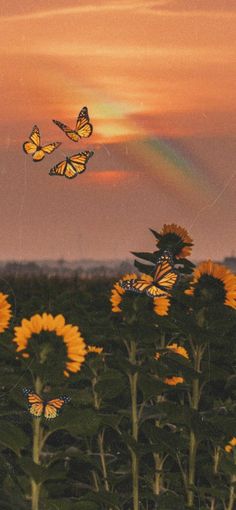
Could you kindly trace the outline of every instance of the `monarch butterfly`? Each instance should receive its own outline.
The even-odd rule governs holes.
[[[40,139],[40,132],[38,126],[35,125],[33,128],[31,133],[29,137],[30,141],[24,142],[23,147],[24,152],[27,154],[32,154],[33,158],[33,161],[37,162],[42,160],[45,156],[47,154],[49,154],[53,152],[57,147],[61,145],[61,142],[56,142],[41,146]]]
[[[38,417],[43,417],[47,419],[52,419],[56,418],[59,414],[61,410],[64,405],[70,402],[70,397],[64,395],[54,399],[50,400],[44,400],[30,389],[26,388],[23,388],[23,393],[25,397],[27,397],[29,411],[33,416]]]
[[[67,137],[69,137],[72,141],[76,142],[81,138],[87,138],[92,135],[93,128],[89,121],[90,119],[89,120],[88,110],[86,106],[84,106],[80,112],[79,114],[76,122],[76,126],[74,130],[59,121],[55,120],[52,121],[59,127],[59,128],[63,130]]]
[[[159,259],[156,266],[154,276],[152,281],[147,281],[143,279],[136,279],[126,280],[120,281],[121,287],[127,291],[131,291],[139,293],[147,292],[145,293],[151,298],[166,296],[168,295],[169,291],[171,291],[177,282],[178,278],[178,272],[174,269],[172,257],[170,253],[167,249]]]
[[[64,176],[69,179],[71,179],[75,177],[86,170],[86,164],[90,157],[92,157],[94,153],[93,151],[84,151],[67,158],[57,164],[49,171],[49,175],[53,176],[55,175]]]

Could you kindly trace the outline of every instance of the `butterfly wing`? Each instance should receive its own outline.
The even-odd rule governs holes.
[[[68,126],[64,124],[59,121],[55,120],[52,121],[66,134],[66,136],[69,138],[73,141],[76,142],[79,140],[79,136],[77,132],[76,131],[72,129]]]
[[[76,133],[77,131],[79,137],[82,138],[86,138],[92,135],[93,127],[89,120],[88,110],[86,106],[84,107],[83,107],[78,116],[76,124]]]
[[[172,255],[167,251],[165,251],[158,261],[155,270],[153,281],[149,281],[140,279],[126,280],[120,282],[121,287],[128,291],[140,293],[146,292],[147,295],[152,298],[157,297],[167,296],[169,291],[172,290],[178,279],[178,272],[174,269]]]
[[[60,397],[49,401],[45,404],[44,413],[44,417],[47,419],[53,419],[57,417],[65,404],[67,404],[70,400],[70,398],[66,396],[62,396]]]
[[[72,173],[74,172],[76,173],[71,176],[74,177],[78,174],[84,172],[86,169],[86,165],[88,160],[93,156],[94,152],[92,151],[86,151],[79,153],[70,157],[69,159],[69,163],[70,167],[72,167]],[[70,171],[71,173],[71,169],[68,168],[68,172],[65,173],[65,176],[71,178],[69,174]]]
[[[63,160],[57,164],[52,168],[50,169],[49,174],[50,175],[54,176],[55,175],[64,176],[67,164],[67,160]]]
[[[26,397],[27,399],[29,412],[34,416],[36,417],[40,417],[43,415],[44,407],[44,403],[40,396],[33,392],[31,389],[23,388],[23,393]]]
[[[80,173],[84,172],[86,168],[86,164],[89,159],[95,153],[92,151],[85,151],[74,155],[61,162],[56,165],[50,170],[49,175],[59,175],[64,176],[69,179],[76,177]]]
[[[154,284],[159,291],[159,297],[161,291],[163,296],[168,293],[168,291],[172,290],[177,282],[179,277],[178,272],[174,269],[173,262],[172,258],[169,252],[165,252],[157,264],[154,275]],[[149,289],[149,294],[147,295],[151,295],[154,297],[158,297],[153,290]],[[163,293],[164,290],[164,295]]]
[[[130,280],[124,280],[120,282],[121,287],[125,290],[127,291],[131,291],[139,293],[143,293],[149,286],[150,288],[150,282],[140,279],[132,279]]]
[[[30,141],[25,142],[23,145],[23,149],[26,154],[34,154],[40,146],[40,133],[39,129],[37,125],[36,124],[33,128],[31,133],[29,137]]]
[[[37,162],[42,160],[45,156],[47,154],[49,154],[53,152],[57,147],[61,145],[61,142],[53,142],[55,143],[48,144],[42,147],[34,153],[33,158],[33,160]]]
[[[33,142],[36,146],[40,146],[40,133],[39,129],[37,125],[34,125],[34,126],[31,133],[30,137],[29,137],[32,143]]]

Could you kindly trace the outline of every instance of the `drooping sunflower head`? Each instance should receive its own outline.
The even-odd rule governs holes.
[[[175,353],[180,355],[181,356],[186,357],[184,358],[189,359],[189,355],[186,349],[183,347],[175,343],[168,345],[167,348],[168,349]]]
[[[224,266],[208,260],[208,261],[200,263],[195,269],[193,275],[193,279],[190,285],[189,289],[185,290],[185,294],[194,296],[201,302],[208,304],[223,304],[232,308],[236,309],[236,276],[228,269]]]
[[[3,293],[0,293],[0,333],[4,332],[8,327],[9,325],[10,319],[12,315],[11,308],[11,306],[7,299],[8,297],[9,296]]]
[[[168,377],[164,379],[164,383],[170,386],[175,386],[179,384],[183,384],[184,380],[184,378],[179,376],[174,376],[172,377]]]
[[[58,315],[54,317],[50,314],[44,313],[42,315],[36,314],[29,319],[23,319],[20,326],[14,327],[15,335],[13,340],[17,345],[16,351],[24,358],[34,357],[37,366],[41,373],[45,373],[51,366],[56,372],[57,368],[63,372],[64,376],[69,377],[70,373],[75,373],[79,371],[87,353],[86,345],[77,326],[73,326],[70,324],[66,324],[63,315]]]
[[[173,255],[176,259],[185,258],[190,255],[192,250],[193,242],[186,229],[173,223],[171,224],[164,224],[159,234],[154,233],[158,239],[157,243],[157,247],[162,251],[166,250],[170,250]]]
[[[229,442],[224,448],[227,453],[230,453],[236,446],[236,437],[233,437]]]
[[[122,312],[121,305],[123,297],[126,292],[125,289],[122,288],[120,283],[121,281],[137,279],[137,275],[134,273],[130,274],[127,274],[122,277],[119,281],[115,283],[112,289],[111,294],[110,300],[112,307],[112,312],[118,313]]]
[[[87,345],[87,353],[92,353],[101,354],[103,352],[103,348],[102,347],[98,347],[93,345]]]
[[[173,352],[187,359],[189,359],[189,355],[186,349],[176,343],[166,345],[166,349],[168,349]],[[177,384],[181,384],[185,381],[183,377],[174,375],[174,376],[169,377],[165,377],[163,380],[164,383],[170,386],[176,386]],[[156,352],[155,357],[156,360],[160,360],[162,357],[164,355],[159,352]]]

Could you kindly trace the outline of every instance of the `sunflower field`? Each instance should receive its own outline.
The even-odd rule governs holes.
[[[123,276],[117,281],[100,279],[82,280],[76,277],[64,279],[59,277],[6,275],[0,282],[0,340],[1,344],[0,375],[0,509],[6,510],[234,510],[236,506],[236,341],[236,276],[227,268],[210,260],[202,262],[196,268],[190,260],[193,242],[185,229],[174,224],[164,225],[160,232],[152,231],[156,244],[154,252],[134,253],[137,272]],[[172,270],[165,276],[167,288],[156,294],[155,278],[159,261],[168,250],[172,257]]]

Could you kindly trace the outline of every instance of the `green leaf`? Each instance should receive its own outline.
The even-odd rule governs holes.
[[[97,433],[101,425],[101,417],[92,409],[82,409],[72,416],[70,422],[65,424],[65,429],[69,431],[73,436],[90,437]]]
[[[96,502],[100,503],[104,503],[107,505],[108,505],[116,510],[119,510],[122,506],[121,495],[116,494],[107,492],[105,491],[99,491],[94,494],[93,498]],[[100,508],[101,508],[100,504],[99,507]],[[91,498],[92,500],[92,495]]]
[[[38,483],[42,483],[48,480],[60,480],[65,478],[66,474],[65,470],[59,466],[53,465],[47,468],[40,465],[34,463],[32,459],[28,457],[25,457],[20,459],[20,465],[23,470],[29,477],[34,479]]]
[[[90,501],[86,499],[81,498],[81,501],[74,503],[73,508],[73,510],[99,510],[100,507],[96,502]]]
[[[36,483],[39,483],[45,480],[45,468],[35,463],[34,463],[32,459],[28,457],[23,457],[25,458],[21,458],[19,464],[22,469],[29,477],[34,479]]]
[[[156,264],[157,258],[158,258],[156,253],[142,252],[131,252],[133,255],[139,258],[153,263],[154,264]],[[152,269],[154,269],[153,267],[152,265]]]
[[[95,388],[96,390],[103,399],[112,399],[122,393],[127,386],[127,378],[122,373],[117,370],[113,369],[109,369],[102,374]]]
[[[151,229],[149,229],[156,239],[160,240],[162,238],[161,234],[160,234],[154,230],[150,228]]]
[[[140,272],[147,274],[150,274],[150,276],[153,272],[153,266],[145,264],[144,264],[136,260],[135,260],[134,264]]]
[[[0,423],[0,444],[10,449],[18,455],[20,455],[20,450],[28,445],[29,439],[23,431],[17,426],[11,423],[2,421]]]
[[[146,400],[154,396],[156,396],[163,392],[163,388],[164,386],[162,382],[149,375],[140,374],[138,381],[138,385],[140,390],[142,391],[144,400]]]

